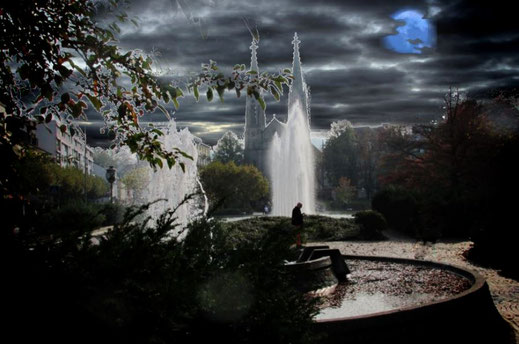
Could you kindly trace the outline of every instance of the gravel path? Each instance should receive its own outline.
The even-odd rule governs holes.
[[[472,243],[468,241],[440,241],[434,244],[428,243],[425,245],[412,239],[406,238],[399,235],[396,233],[388,232],[385,234],[390,240],[374,242],[366,241],[313,243],[327,245],[334,249],[339,249],[342,254],[355,255],[380,256],[408,258],[432,261],[465,267],[479,273],[486,278],[495,304],[501,314],[511,325],[515,329],[516,343],[519,343],[519,282],[502,276],[495,270],[475,265],[466,260],[463,253],[469,249]]]

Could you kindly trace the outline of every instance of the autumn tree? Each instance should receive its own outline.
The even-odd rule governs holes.
[[[445,97],[445,113],[441,122],[415,126],[411,132],[396,128],[387,132],[386,141],[389,153],[385,158],[386,167],[382,180],[386,185],[391,184],[400,185],[421,195],[422,210],[426,228],[437,227],[449,235],[468,235],[473,227],[482,221],[487,212],[481,204],[487,203],[487,196],[493,193],[494,184],[491,180],[493,166],[488,162],[495,161],[503,143],[503,138],[492,126],[481,103],[471,99],[462,99],[459,94],[451,90]]]

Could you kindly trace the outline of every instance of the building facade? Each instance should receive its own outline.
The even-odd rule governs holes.
[[[60,166],[74,166],[82,170],[86,170],[87,174],[93,174],[93,167],[94,163],[93,154],[93,148],[87,145],[86,141],[86,137],[84,133],[80,132],[72,136],[68,131],[61,132],[59,123],[54,120],[47,124],[39,124],[36,129],[37,146],[41,149],[54,157]]]

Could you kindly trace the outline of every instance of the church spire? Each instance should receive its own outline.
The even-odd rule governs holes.
[[[299,50],[299,43],[302,43],[301,42],[298,37],[297,32],[295,32],[293,41],[292,42],[294,48],[293,49],[293,64],[292,71],[295,79],[294,80],[294,84],[297,79],[298,83],[298,84],[302,84],[301,63],[300,55]]]
[[[308,95],[307,85],[304,80],[304,77],[302,72],[301,61],[299,50],[299,43],[301,43],[296,32],[294,35],[294,38],[292,42],[293,46],[293,58],[292,73],[294,77],[292,84],[289,91],[288,100],[288,105],[290,110],[293,103],[297,100],[299,100],[301,104],[303,109],[306,113],[309,120]]]
[[[257,59],[257,49],[258,47],[257,42],[254,38],[250,47],[251,51],[251,59],[250,70],[255,70],[253,71],[259,72],[258,64]]]
[[[251,135],[260,135],[254,130],[258,129],[261,130],[265,129],[266,124],[265,117],[265,113],[258,102],[253,95],[247,95],[246,100],[245,123],[245,143],[247,148],[251,141]],[[249,74],[249,84],[257,82],[259,73],[259,70],[257,58],[258,41],[253,38],[250,48],[251,50],[251,62],[249,71],[257,72]],[[259,88],[256,84],[256,89],[260,92]]]

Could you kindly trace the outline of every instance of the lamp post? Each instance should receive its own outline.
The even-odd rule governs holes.
[[[113,203],[113,183],[115,182],[116,176],[116,169],[112,166],[110,166],[106,171],[106,178],[110,184],[110,202]]]

